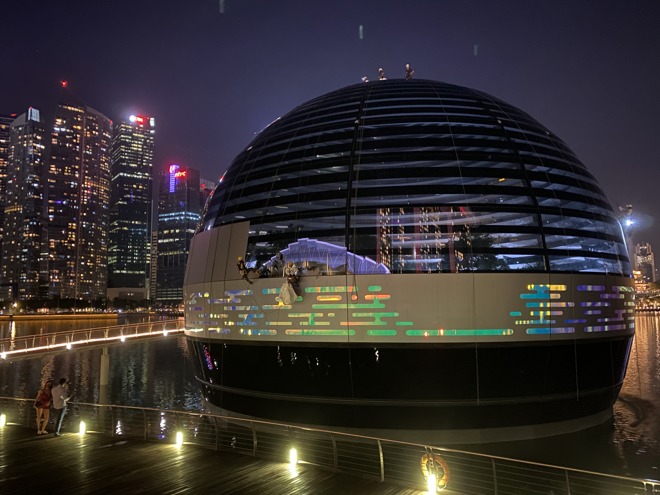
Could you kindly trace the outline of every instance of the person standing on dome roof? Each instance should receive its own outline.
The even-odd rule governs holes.
[[[237,259],[237,267],[242,278],[243,279],[247,281],[248,283],[253,284],[253,283],[248,277],[249,272],[253,270],[249,268],[248,268],[245,263],[242,257],[240,255]]]
[[[405,79],[407,80],[411,80],[414,72],[415,71],[411,68],[410,64],[407,63],[405,67]]]
[[[378,71],[379,80],[386,80],[385,74],[383,68],[379,68]]]

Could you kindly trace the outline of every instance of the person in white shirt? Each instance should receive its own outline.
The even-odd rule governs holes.
[[[60,436],[61,425],[67,411],[67,404],[70,399],[67,380],[66,378],[61,378],[58,385],[52,389],[52,406],[54,413],[55,436]]]

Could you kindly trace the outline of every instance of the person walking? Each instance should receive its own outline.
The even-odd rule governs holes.
[[[47,380],[42,388],[39,390],[35,399],[34,406],[36,410],[37,435],[47,434],[46,428],[48,424],[50,413],[50,407],[52,399],[52,380]]]
[[[55,429],[54,436],[60,436],[60,432],[63,420],[67,411],[67,404],[70,399],[68,388],[67,378],[61,378],[58,385],[52,389],[52,407],[54,411],[54,421]]]

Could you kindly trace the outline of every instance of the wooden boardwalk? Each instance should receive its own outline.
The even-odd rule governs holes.
[[[14,425],[8,425],[0,429],[0,494],[203,494],[280,495],[337,494],[422,495],[425,491],[327,471],[312,465],[300,464],[291,470],[287,463],[271,461],[231,452],[215,451],[185,444],[179,448],[170,444],[150,443],[131,439],[121,440],[92,433],[82,436],[75,433],[65,433],[59,438],[51,434],[39,436],[31,429]]]

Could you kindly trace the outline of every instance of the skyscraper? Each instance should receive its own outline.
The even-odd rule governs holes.
[[[38,109],[31,108],[11,123],[9,137],[6,171],[6,188],[1,260],[2,284],[0,299],[7,301],[26,300],[44,296],[47,285],[44,258],[41,254],[45,237],[43,212],[45,183],[45,128]]]
[[[49,296],[54,297],[89,301],[106,297],[107,279],[107,243],[109,219],[110,153],[112,135],[112,121],[95,109],[80,104],[60,103],[57,109],[52,135],[48,182],[48,220]]]
[[[179,304],[183,298],[183,284],[188,252],[191,240],[201,216],[203,205],[206,195],[202,194],[200,176],[199,171],[193,168],[172,164],[161,175],[159,194],[158,221],[158,240],[156,301],[161,304]]]
[[[656,279],[654,255],[651,243],[637,243],[635,247],[634,264],[634,268],[641,273],[642,280],[646,283],[655,282]]]
[[[10,126],[17,114],[7,115],[0,114],[0,240],[2,237],[2,232],[4,220],[4,211],[5,205],[7,170],[9,147]]]
[[[148,299],[151,233],[152,199],[152,179],[155,125],[154,118],[132,115],[129,122],[122,122],[115,126],[111,154],[111,186],[109,243],[108,260],[108,298],[112,300],[117,299]]]

